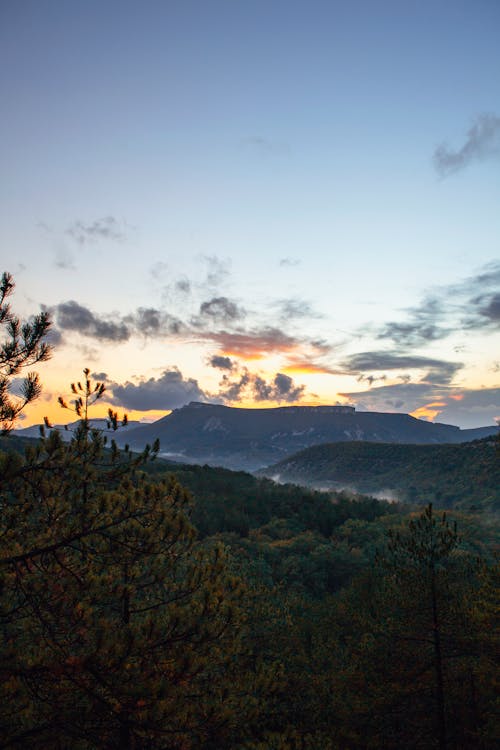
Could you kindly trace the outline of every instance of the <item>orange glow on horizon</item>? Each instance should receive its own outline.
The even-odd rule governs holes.
[[[331,369],[321,365],[307,362],[293,362],[280,369],[285,373],[302,374],[336,374]]]
[[[412,412],[410,412],[410,416],[412,416],[418,419],[426,419],[429,421],[433,421],[440,414],[442,410],[447,404],[444,402],[432,402],[416,409]]]

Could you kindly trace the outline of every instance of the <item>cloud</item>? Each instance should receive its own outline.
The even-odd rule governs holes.
[[[107,240],[115,242],[121,242],[126,239],[126,232],[123,223],[112,216],[105,216],[88,223],[78,220],[74,221],[66,231],[66,234],[70,235],[78,244],[82,245],[102,240]]]
[[[247,137],[242,140],[242,145],[246,148],[254,151],[263,156],[288,156],[291,150],[289,144],[285,142],[271,139],[258,135],[256,135]]]
[[[56,253],[54,264],[56,267],[65,270],[76,270],[76,266],[74,254],[65,248],[60,248]]]
[[[301,261],[298,259],[290,257],[286,257],[281,259],[280,258],[279,265],[281,267],[294,267],[300,264]]]
[[[128,409],[140,411],[157,410],[169,410],[179,408],[192,401],[205,401],[210,400],[206,393],[201,389],[196,379],[190,378],[185,379],[182,374],[176,367],[170,370],[165,370],[159,378],[144,379],[136,384],[128,381],[121,385],[116,383],[109,384],[108,388],[112,395],[110,401],[115,405]]]
[[[191,291],[191,282],[185,277],[184,277],[177,280],[174,285],[177,292],[180,292],[181,294],[188,295]]]
[[[234,364],[230,358],[223,356],[215,355],[210,358],[209,363],[212,367],[225,370],[231,370],[234,368]]]
[[[200,306],[198,324],[204,319],[209,319],[214,322],[226,323],[240,320],[246,316],[246,311],[238,306],[235,302],[223,296],[214,297],[207,301],[203,302]]]
[[[236,379],[231,380],[226,374],[221,381],[219,395],[226,402],[237,402],[244,398],[260,402],[265,401],[280,403],[293,403],[301,400],[304,394],[305,386],[301,385],[296,385],[291,377],[282,373],[277,373],[272,380],[268,381],[260,375],[250,372],[247,368],[243,368]]]
[[[402,346],[413,347],[421,344],[446,338],[451,332],[452,328],[440,325],[446,315],[442,297],[427,296],[419,306],[407,309],[411,319],[407,322],[392,321],[385,324],[377,334],[379,340],[389,339]]]
[[[107,341],[122,342],[126,341],[133,335],[138,335],[149,338],[168,336],[178,336],[187,332],[188,328],[184,323],[167,312],[153,308],[138,308],[135,312],[124,316],[117,313],[110,315],[100,315],[73,300],[58,304],[52,311],[55,315],[55,320],[60,331],[74,331],[83,336],[89,337],[98,341]]]
[[[297,351],[301,352],[300,356],[305,357],[305,350],[308,357],[318,357],[330,352],[331,348],[325,341],[319,340],[313,341],[309,339],[288,334],[278,328],[269,326],[257,329],[229,331],[225,330],[217,331],[205,331],[198,334],[199,339],[216,343],[220,350],[218,354],[238,357],[249,360],[261,359],[267,356],[275,354],[285,354],[297,356]]]
[[[269,354],[276,353],[290,352],[300,344],[299,340],[285,333],[279,329],[271,327],[243,332],[231,332],[227,331],[207,332],[203,334],[203,339],[215,342],[219,347],[222,354],[250,359],[260,359]]]
[[[472,319],[470,327],[483,327],[480,323],[481,318],[496,328],[500,321],[500,293],[495,293],[490,295],[482,295],[472,300],[471,303],[477,306],[476,315],[476,320]]]
[[[229,259],[222,259],[214,255],[204,255],[200,257],[207,265],[206,277],[203,286],[210,288],[217,288],[226,280],[229,275],[230,263]]]
[[[345,392],[338,395],[356,404],[358,411],[373,411],[410,413],[418,417],[426,416],[433,420],[466,427],[476,427],[494,424],[496,416],[500,414],[500,388],[476,389],[464,389],[443,384],[435,384],[428,381],[418,383],[407,383],[379,386],[366,391]]]
[[[134,314],[126,315],[123,319],[126,324],[132,325],[136,332],[146,337],[159,337],[167,335],[177,336],[186,331],[187,327],[181,320],[171,315],[167,312],[153,308],[147,308],[139,307]]]
[[[459,282],[434,288],[431,293],[427,294],[419,305],[406,310],[409,319],[405,321],[392,321],[385,324],[375,333],[377,339],[392,341],[401,348],[412,348],[426,343],[443,339],[458,331],[465,329],[481,329],[485,331],[497,329],[500,318],[500,262],[495,261],[488,264],[478,273],[468,277]]]
[[[88,308],[81,305],[73,300],[56,305],[56,321],[59,329],[69,331],[75,331],[85,336],[88,336],[101,341],[107,341],[122,342],[128,340],[130,336],[130,331],[127,325],[120,319],[116,322],[112,319],[101,317],[95,314]]]
[[[464,364],[415,355],[395,354],[388,352],[373,351],[353,354],[341,363],[346,375],[376,371],[412,369],[429,370],[423,377],[423,382],[432,383],[449,383],[458,370],[462,368]],[[371,378],[373,382],[377,378]],[[361,379],[369,379],[365,377]]]
[[[322,315],[316,312],[308,301],[298,298],[280,299],[275,303],[279,311],[280,318],[284,320],[298,319],[317,318],[323,317]]]
[[[476,120],[468,132],[464,144],[457,150],[450,149],[446,144],[442,144],[435,150],[433,158],[435,168],[442,177],[446,177],[466,167],[472,162],[500,156],[500,118],[493,114],[482,114]]]

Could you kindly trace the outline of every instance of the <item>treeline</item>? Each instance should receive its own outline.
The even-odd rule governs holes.
[[[25,455],[8,451],[0,454],[1,558],[0,747],[80,749],[115,748],[155,749],[360,748],[493,748],[498,731],[495,718],[495,662],[498,588],[491,559],[497,535],[493,524],[486,534],[479,518],[457,514],[460,529],[431,508],[408,515],[403,507],[342,494],[330,496],[209,467],[178,467],[177,477],[164,465],[139,457],[104,448],[103,436],[83,420],[71,443],[63,443],[56,432],[27,449]]]

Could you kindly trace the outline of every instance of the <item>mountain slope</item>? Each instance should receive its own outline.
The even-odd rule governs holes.
[[[332,443],[308,448],[258,473],[281,481],[294,482],[312,487],[337,489],[349,487],[358,492],[379,493],[387,497],[393,495],[399,499],[420,503],[435,502],[441,507],[467,507],[476,506],[500,510],[500,461],[498,440],[487,438],[475,442],[458,445],[407,445],[364,443]]]
[[[224,466],[228,468],[251,470],[273,463],[304,448],[324,443],[351,440],[381,442],[425,444],[430,443],[460,443],[494,433],[495,427],[472,430],[461,430],[455,426],[425,422],[404,414],[357,412],[351,407],[327,406],[310,407],[302,406],[255,409],[244,409],[192,402],[152,424],[141,426],[117,436],[118,441],[127,442],[137,450],[159,438],[162,454],[180,460]]]

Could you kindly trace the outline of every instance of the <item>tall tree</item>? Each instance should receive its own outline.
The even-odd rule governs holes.
[[[50,346],[43,340],[52,325],[47,311],[34,316],[31,320],[23,322],[13,313],[7,301],[16,286],[11,275],[4,272],[0,280],[0,434],[4,434],[10,430],[26,405],[34,400],[40,395],[41,387],[38,374],[33,372],[27,374],[19,385],[19,396],[13,396],[10,390],[12,378],[24,368],[48,359],[51,353]]]
[[[405,529],[389,533],[387,552],[379,558],[375,570],[359,579],[341,600],[340,613],[343,624],[339,638],[339,655],[342,677],[339,681],[343,698],[336,706],[360,747],[381,748],[460,748],[469,750],[494,746],[481,729],[489,716],[492,672],[481,667],[481,643],[490,637],[484,630],[474,603],[479,595],[482,566],[462,549],[455,526],[449,523],[445,515],[437,515],[430,504],[424,512],[410,520]]]
[[[239,602],[242,583],[228,573],[222,546],[199,543],[189,518],[190,498],[174,479],[150,482],[139,468],[149,451],[138,459],[105,446],[105,436],[90,427],[86,405],[105,391],[100,384],[93,385],[87,371],[84,382],[73,388],[82,419],[69,445],[54,431],[27,452],[24,462],[4,455],[0,475],[0,501],[2,505],[0,575],[2,590],[0,613],[3,636],[0,646],[1,701],[0,706],[0,747],[109,748],[131,749],[221,747],[240,721],[254,709],[245,696],[254,691],[257,678],[245,671],[245,649],[239,635]]]

